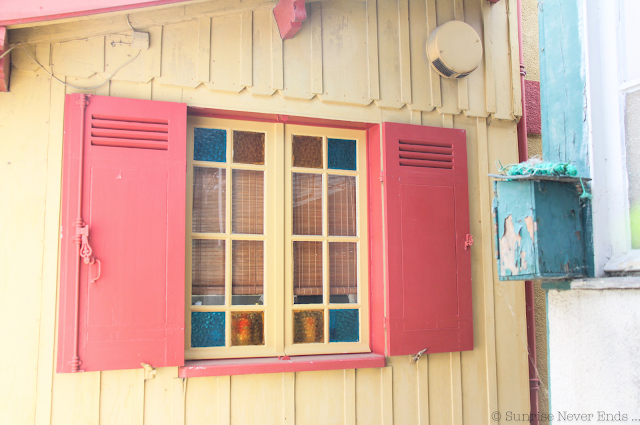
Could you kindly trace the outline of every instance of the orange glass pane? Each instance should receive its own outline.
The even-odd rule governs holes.
[[[293,235],[322,235],[322,174],[292,173],[293,223]]]
[[[323,160],[322,137],[308,136],[302,136],[294,135],[292,139],[292,161],[293,167],[316,168],[323,168]]]
[[[233,130],[233,163],[256,164],[265,164],[265,134],[256,132],[241,131]]]
[[[264,171],[234,169],[232,173],[232,232],[238,234],[263,234],[264,208]]]
[[[233,240],[232,245],[232,295],[259,295],[263,294],[264,263],[264,241]],[[255,304],[255,301],[247,300],[247,303]]]
[[[310,310],[308,311],[293,311],[294,329],[294,343],[324,343],[324,310]]]
[[[264,312],[231,312],[231,345],[235,346],[252,345],[264,345]]]
[[[192,242],[192,304],[197,305],[215,305],[224,304],[225,284],[225,240],[208,240],[194,239]]]
[[[192,219],[192,232],[215,233],[225,233],[226,211],[226,169],[215,168],[193,167],[193,196]]]
[[[329,269],[330,303],[357,303],[357,243],[353,242],[329,242]]]
[[[322,303],[323,289],[323,261],[322,242],[318,241],[293,241],[293,265],[294,303],[299,304],[318,303]]]
[[[350,176],[328,175],[328,214],[329,236],[356,236],[356,177]]]

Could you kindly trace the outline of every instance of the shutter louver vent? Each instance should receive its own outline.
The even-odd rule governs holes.
[[[124,117],[112,115],[92,114],[91,119],[91,144],[97,146],[120,147],[145,149],[164,150],[168,150],[168,131],[169,125],[168,120],[158,119]]]
[[[453,169],[453,152],[452,145],[448,144],[419,141],[406,141],[400,140],[399,145],[399,162],[401,166],[406,166],[445,169]]]

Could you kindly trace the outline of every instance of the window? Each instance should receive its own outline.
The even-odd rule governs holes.
[[[188,117],[186,256],[186,325],[185,342],[187,359],[227,358],[306,354],[319,354],[370,351],[368,343],[367,229],[366,210],[366,135],[363,131],[276,124],[198,117]]]

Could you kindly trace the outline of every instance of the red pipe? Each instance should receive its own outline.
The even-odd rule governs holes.
[[[536,343],[535,320],[534,293],[533,281],[525,281],[526,316],[527,328],[528,355],[530,392],[530,408],[531,416],[530,421],[531,425],[539,425],[539,401],[538,396],[540,382],[538,378],[537,369],[537,356]],[[522,0],[517,0],[517,7],[518,31],[521,90],[522,115],[517,127],[518,140],[519,162],[528,161],[527,138],[526,103],[525,98],[525,77],[526,73],[524,63],[522,19]]]

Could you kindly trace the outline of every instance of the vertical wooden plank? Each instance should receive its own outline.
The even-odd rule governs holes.
[[[311,13],[309,25],[311,26],[311,59],[312,63],[311,68],[311,92],[315,94],[322,94],[323,90],[323,62],[322,29],[322,3],[320,2],[310,3],[310,9]]]
[[[508,23],[509,33],[509,44],[511,64],[511,87],[513,106],[512,108],[514,116],[518,117],[522,115],[522,97],[520,81],[520,71],[519,48],[518,28],[517,5],[517,0],[509,0],[507,4]]]
[[[214,90],[220,90],[234,92],[238,92],[242,90],[241,79],[242,57],[243,53],[242,48],[242,14],[229,14],[231,15],[214,16],[212,19],[211,31],[210,66],[210,83],[206,84],[209,89]]]
[[[211,17],[199,19],[198,30],[199,37],[198,38],[198,66],[197,79],[201,82],[210,82],[210,59],[211,37]]]
[[[149,26],[150,42],[149,49],[147,52],[148,77],[161,77],[161,66],[162,44],[162,38],[163,26]]]
[[[424,0],[409,0],[409,12],[410,49],[411,82],[412,102],[408,107],[413,110],[429,111],[433,110],[431,91],[431,66],[426,53],[425,44],[429,36],[427,25],[427,2]]]
[[[449,353],[428,354],[429,378],[429,419],[431,424],[453,424],[452,411],[451,386],[451,365]]]
[[[218,376],[218,384],[217,393],[218,399],[217,403],[218,407],[218,425],[230,425],[231,421],[231,383],[230,376]]]
[[[463,110],[465,115],[471,117],[486,117],[488,114],[486,110],[485,76],[484,43],[483,45],[483,58],[475,71],[466,77],[468,90],[468,109]],[[472,0],[464,0],[464,14],[466,22],[473,27],[475,31],[479,34],[481,40],[484,40],[484,32],[482,20],[482,12],[483,6],[486,1]],[[471,120],[472,125],[475,129],[476,121]]]
[[[279,30],[275,18],[271,12],[271,58],[272,62],[271,71],[271,87],[275,90],[281,90],[284,88],[283,63],[283,41],[280,36]]]
[[[253,11],[247,11],[242,13],[241,18],[241,62],[240,81],[240,85],[247,86],[252,86],[253,58]]]
[[[417,125],[422,125],[422,111],[418,110],[411,110],[411,123]]]
[[[296,422],[305,425],[337,424],[343,422],[344,418],[345,401],[344,396],[344,373],[341,369],[332,371],[302,372],[296,373],[296,379],[295,392],[296,404],[295,408]]]
[[[283,399],[283,380],[281,374],[258,374],[256,375],[240,375],[231,377],[231,415],[234,423],[243,424],[256,424],[260,423],[281,424],[284,422]]]
[[[65,86],[51,79],[50,86],[49,120],[49,129],[46,162],[46,183],[44,230],[44,241],[39,330],[35,416],[35,425],[49,425],[51,418],[53,377],[54,372],[55,344],[55,329],[57,292],[59,228],[60,216],[61,192],[62,159],[64,102]]]
[[[428,355],[424,355],[417,361],[417,380],[418,402],[418,425],[430,425],[429,408],[429,362]]]
[[[97,37],[89,39],[90,47],[91,62],[92,70],[99,73],[104,72],[105,66],[105,37]]]
[[[36,48],[35,57],[38,62],[46,69],[50,71],[51,55],[51,45],[48,43],[43,43],[35,46]]]
[[[411,88],[411,59],[409,25],[409,0],[398,0],[398,10],[400,50],[400,62],[401,102],[408,104],[412,103]]]
[[[443,114],[442,117],[442,126],[445,128],[453,128],[453,115],[451,114]]]
[[[273,17],[272,11],[267,9],[261,9],[253,11],[252,16],[252,87],[247,89],[253,94],[271,96],[275,91],[272,87],[272,77],[271,73],[272,61],[272,47],[271,24]]]
[[[186,392],[186,379],[180,378],[174,378],[172,381],[172,425],[185,425],[185,414]]]
[[[290,372],[282,374],[283,388],[283,409],[284,425],[295,425],[295,406],[296,402],[295,395],[295,372]]]
[[[138,98],[140,99],[151,100],[152,98],[152,82],[150,81],[147,83],[138,83]]]
[[[439,74],[430,66],[431,80],[431,104],[435,107],[442,107],[442,102],[440,80]],[[427,4],[427,31],[430,35],[437,26],[436,0],[426,0]]]
[[[98,425],[100,420],[100,414],[99,410],[100,402],[100,372],[84,372],[86,373],[63,374],[54,374],[53,401],[51,420],[51,425]]]
[[[376,368],[370,368],[368,369],[360,369],[356,370],[356,416],[358,424],[375,425],[382,425],[382,382],[381,375],[382,369]]]
[[[102,86],[95,89],[95,94],[101,96],[108,96],[110,95],[110,91],[112,80],[107,82],[103,85]],[[99,84],[101,83],[97,80],[95,85]]]
[[[393,368],[393,424],[416,424],[419,420],[419,406],[418,393],[417,370],[416,364],[411,362],[411,356],[395,356],[388,357],[387,364]]]
[[[380,100],[375,101],[376,105],[381,108],[387,108],[400,109],[404,104],[403,100],[402,81],[402,72],[406,71],[408,63],[402,64],[403,61],[400,36],[403,31],[400,27],[403,25],[407,26],[409,22],[402,22],[399,16],[400,12],[399,1],[406,1],[400,0],[389,1],[378,1],[378,28],[379,58]]]
[[[463,418],[462,393],[462,378],[461,371],[460,352],[453,352],[449,353],[450,357],[451,373],[451,388],[452,410],[452,423],[455,425],[461,425]]]
[[[382,425],[392,425],[394,422],[394,417],[393,406],[394,402],[393,397],[393,368],[389,366],[381,369],[381,397],[382,401],[381,405],[382,411]]]
[[[508,1],[501,1],[491,6],[491,25],[492,41],[494,83],[495,91],[496,110],[493,114],[493,118],[510,121],[514,119],[513,115],[512,86],[512,74],[511,69],[512,59],[510,58],[509,35],[509,26],[507,10]]]
[[[217,401],[218,377],[204,377],[200,378],[188,378],[186,382],[185,421],[186,425],[201,425],[206,418],[213,420],[213,424],[217,424]]]
[[[316,95],[311,92],[312,64],[310,47],[311,43],[311,26],[305,23],[298,32],[295,37],[283,41],[283,84],[284,88],[282,93],[285,98],[305,99],[306,100],[313,98]]]
[[[493,57],[493,33],[492,4],[483,0],[477,0],[482,2],[482,11],[483,25],[484,41],[483,45],[484,49],[485,77],[486,107],[489,113],[496,113],[496,103],[495,80]]]
[[[468,78],[464,78],[458,80],[458,109],[465,110],[469,109],[468,88]],[[465,20],[463,0],[454,0],[454,10],[455,20],[464,22]]]
[[[197,87],[200,83],[197,78],[199,49],[197,41],[199,37],[198,21],[194,20],[191,20],[170,25],[166,25],[162,28],[161,75],[158,80],[161,84],[185,87]]]
[[[356,373],[355,369],[344,370],[344,425],[356,425],[356,379],[355,377]]]
[[[143,425],[144,401],[144,373],[143,369],[133,369],[131,370],[109,371],[101,372],[100,395],[100,425]]]
[[[173,381],[177,378],[178,368],[157,368],[155,378],[145,381],[144,398],[144,423],[158,425],[170,425],[173,419]]]
[[[460,111],[458,103],[458,80],[437,76],[440,82],[441,94],[441,100],[442,104],[437,110],[442,114],[450,114],[457,115]],[[442,25],[455,19],[454,0],[448,0],[446,1],[436,1],[436,6],[437,24]]]
[[[380,99],[379,74],[378,49],[377,7],[377,3],[376,0],[366,0],[367,26],[368,72],[369,94],[369,98],[375,100]]]
[[[483,224],[481,239],[482,247],[481,251],[482,259],[484,294],[484,331],[485,335],[487,396],[488,413],[498,411],[497,376],[495,334],[495,316],[493,286],[493,266],[494,260],[492,254],[492,191],[490,187],[490,179],[487,175],[489,171],[488,140],[487,120],[483,118],[477,118],[477,150],[479,181],[481,211],[480,220]],[[498,423],[489,416],[486,420],[487,423]]]

